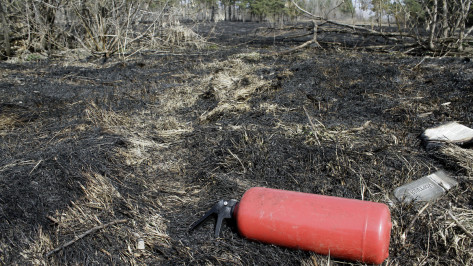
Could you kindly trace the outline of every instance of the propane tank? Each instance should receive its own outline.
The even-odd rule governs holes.
[[[198,221],[191,226],[192,230],[212,213],[219,214],[214,236],[218,237],[223,218],[234,218],[240,234],[246,238],[262,242],[293,248],[307,250],[337,258],[359,261],[364,263],[381,264],[389,255],[389,248],[391,225],[390,209],[384,204],[372,202],[328,196],[258,187],[254,187],[245,192],[240,201],[233,200],[229,201],[221,200]]]

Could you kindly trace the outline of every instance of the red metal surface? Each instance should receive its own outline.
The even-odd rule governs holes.
[[[391,227],[390,211],[385,204],[343,198],[265,188],[256,187],[248,190],[243,196],[240,202],[236,207],[234,213],[240,233],[247,238],[263,242],[292,248],[296,248],[313,251],[317,253],[329,255],[332,257],[377,264],[381,263],[389,256],[389,246]]]

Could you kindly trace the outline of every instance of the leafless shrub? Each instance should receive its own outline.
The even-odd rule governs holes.
[[[4,25],[2,34],[6,48],[11,46],[6,45],[11,38],[14,42],[14,50],[18,52],[27,51],[42,52],[61,51],[77,48],[84,49],[93,54],[106,57],[116,54],[125,57],[143,49],[172,48],[191,45],[200,49],[205,41],[199,35],[179,23],[183,16],[184,9],[171,5],[169,1],[157,3],[143,0],[133,1],[120,0],[80,1],[49,0],[45,1],[24,0],[22,1],[2,1],[0,8],[0,23]],[[12,51],[8,50],[5,54],[10,55]]]
[[[5,11],[1,2],[0,3],[0,22],[2,26],[3,32],[2,31],[3,38],[3,42],[6,56],[10,56],[11,52],[10,35],[9,28],[9,24],[8,24]]]
[[[419,42],[431,51],[441,51],[445,53],[449,51],[463,51],[465,47],[465,42],[469,41],[469,36],[473,30],[473,27],[466,28],[468,18],[471,13],[471,0],[448,1],[446,0],[418,0],[413,2],[421,9],[414,13],[407,8],[403,9],[401,13],[404,13],[404,17],[409,17],[410,25],[410,30],[417,38]]]

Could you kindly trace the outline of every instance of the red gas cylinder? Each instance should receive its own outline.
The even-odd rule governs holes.
[[[360,261],[366,263],[380,264],[388,257],[391,226],[391,220],[389,208],[384,204],[351,199],[257,187],[254,187],[245,192],[241,200],[235,207],[233,215],[236,219],[238,229],[242,235],[250,239],[282,246],[307,250],[337,258]]]

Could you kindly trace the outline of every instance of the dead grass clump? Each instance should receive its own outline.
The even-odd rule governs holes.
[[[242,113],[250,110],[250,106],[248,104],[244,103],[240,103],[236,102],[238,103],[224,103],[219,105],[215,108],[210,111],[210,112],[202,114],[200,117],[201,122],[202,121],[208,121],[213,120],[226,113]]]
[[[168,144],[160,144],[145,136],[135,136],[125,135],[126,146],[117,150],[120,157],[124,159],[124,163],[129,166],[133,165],[137,166],[146,163],[150,162],[150,158],[152,157],[151,150],[157,150],[170,147]]]
[[[38,227],[37,232],[37,239],[28,239],[28,248],[27,248],[19,253],[25,261],[27,261],[33,265],[50,265],[51,262],[56,262],[53,260],[48,262],[44,255],[49,251],[54,248],[54,244],[50,236],[43,231],[42,227]]]
[[[462,235],[462,238],[466,238],[468,237],[470,241],[470,243],[473,243],[473,210],[469,209],[456,207],[452,207],[452,209],[449,213],[449,215],[452,220],[450,220],[449,219],[447,228],[457,227],[457,228],[461,229],[460,231]],[[472,260],[473,258],[473,251],[472,253]]]
[[[138,234],[144,240],[145,244],[152,245],[166,246],[166,247],[170,246],[170,238],[167,232],[167,225],[164,220],[162,216],[156,213],[156,214],[145,215],[143,221],[143,226],[137,230],[136,234]]]
[[[135,114],[129,117],[125,114],[107,110],[99,107],[92,102],[86,112],[88,119],[98,126],[104,129],[105,131],[122,137],[122,145],[116,149],[118,156],[123,164],[130,166],[137,166],[150,163],[153,157],[153,152],[168,148],[169,144],[156,141],[156,134],[169,137],[170,141],[174,141],[176,136],[185,132],[189,132],[193,129],[189,124],[183,125],[175,118],[168,118],[170,117],[161,118],[156,121],[150,119],[144,114]]]
[[[113,260],[112,256],[120,255],[121,260],[133,264],[150,256],[150,247],[159,246],[164,247],[169,246],[169,237],[166,232],[167,228],[166,221],[157,213],[151,214],[153,210],[142,212],[132,200],[123,198],[110,178],[96,173],[85,173],[87,184],[82,186],[84,197],[74,202],[65,210],[57,212],[48,218],[55,223],[56,230],[53,235],[48,235],[39,230],[37,238],[23,254],[34,265],[60,264],[64,254],[68,253],[69,247],[74,245],[75,261],[89,252],[101,253],[105,260]],[[118,219],[125,212],[135,219]],[[144,241],[144,246],[137,242]],[[60,254],[57,258],[56,253]],[[87,238],[88,240],[81,240]]]
[[[452,194],[444,196],[443,200],[436,201],[425,204],[401,204],[397,205],[391,209],[393,226],[391,234],[391,250],[389,259],[393,265],[405,265],[407,260],[417,265],[470,265],[473,261],[473,238],[471,235],[473,228],[473,210],[466,208],[452,206],[445,197],[452,199],[457,197]]]
[[[78,245],[77,249],[84,249],[81,239],[96,232],[95,227],[103,225],[108,220],[114,220],[117,214],[115,212],[115,204],[119,201],[125,201],[107,177],[94,173],[83,174],[88,182],[85,186],[81,185],[84,194],[83,198],[71,203],[67,209],[62,211],[56,211],[56,214],[48,217],[55,225],[56,230],[51,234],[46,233],[41,227],[38,228],[37,237],[29,243],[29,248],[25,250],[21,253],[24,259],[34,265],[60,264],[54,256],[50,257],[53,253],[64,251],[67,252],[67,247],[73,245]],[[91,236],[95,238],[97,242],[97,236]]]
[[[184,47],[194,47],[198,49],[202,49],[206,44],[205,40],[203,37],[196,33],[191,29],[187,27],[179,25],[175,25],[164,29],[163,33],[164,41],[165,45],[172,47],[177,47],[175,46]]]
[[[131,123],[130,118],[126,116],[122,115],[110,110],[105,110],[96,105],[95,103],[91,102],[86,110],[85,109],[87,119],[94,123],[94,124],[99,125],[106,129],[113,131],[116,131],[118,127],[126,125]]]
[[[304,108],[306,114],[309,121],[310,126],[307,135],[306,144],[316,144],[321,145],[321,141],[327,141],[331,142],[336,141],[340,141],[343,143],[348,143],[359,144],[363,142],[356,133],[366,130],[370,127],[371,121],[367,121],[361,126],[348,129],[344,129],[336,128],[329,130],[324,124],[318,120],[311,117],[308,113],[306,109]]]
[[[58,224],[56,235],[65,235],[74,234],[78,232],[77,230],[82,228],[83,230],[104,223],[100,220],[116,216],[115,215],[114,205],[119,201],[123,201],[121,194],[117,191],[115,187],[112,183],[109,178],[96,173],[85,173],[84,176],[87,181],[87,185],[80,185],[84,193],[84,197],[75,202],[73,201],[67,209],[61,212],[57,212],[51,219]]]
[[[473,176],[473,149],[465,149],[458,146],[454,144],[445,144],[440,147],[438,151],[442,156],[446,160],[464,169],[470,177]]]
[[[193,128],[191,123],[184,123],[180,121],[177,117],[173,116],[164,116],[158,118],[153,125],[155,129],[155,133],[164,138],[174,139],[178,136],[182,134],[192,132]]]
[[[237,54],[233,56],[231,56],[231,58],[236,59],[241,59],[246,60],[252,62],[258,62],[262,59],[263,55],[257,52],[252,52],[248,53],[243,53]]]
[[[439,237],[439,242],[443,242],[447,251],[457,255],[456,258],[458,264],[465,265],[471,265],[473,261],[473,210],[461,207],[457,207],[453,206],[444,216],[444,228],[439,220],[440,227],[433,237]]]
[[[181,87],[174,88],[167,91],[162,95],[160,95],[158,99],[162,103],[159,107],[161,112],[168,113],[172,113],[182,108],[190,107],[194,105],[198,98],[198,95],[195,88],[188,86],[179,86]]]
[[[10,115],[2,115],[4,114],[0,115],[0,130],[9,129],[15,126],[16,123],[17,125],[17,121],[15,117],[16,116]]]
[[[115,188],[110,179],[96,173],[92,174],[87,173],[86,177],[88,181],[87,187],[82,185],[81,186],[84,193],[86,199],[88,199],[85,206],[95,209],[112,210],[113,201],[117,198],[121,198],[120,194]]]
[[[203,78],[201,87],[207,98],[214,98],[218,103],[216,107],[200,116],[200,122],[208,121],[224,113],[249,111],[249,107],[246,103],[255,92],[259,89],[269,85],[270,81],[256,75],[255,71],[264,67],[260,65],[247,64],[238,58],[220,62],[214,62],[204,67],[212,70],[211,74]]]

